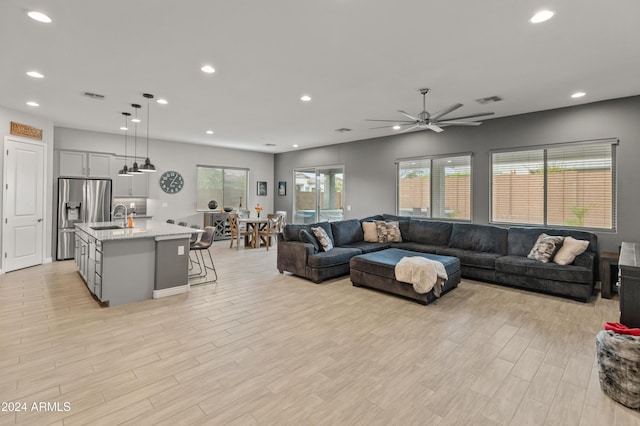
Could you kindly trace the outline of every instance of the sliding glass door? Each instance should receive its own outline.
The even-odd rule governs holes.
[[[303,224],[324,221],[335,221],[344,219],[343,199],[344,175],[344,166],[314,167],[294,170],[294,178],[295,186],[294,190],[293,223]]]

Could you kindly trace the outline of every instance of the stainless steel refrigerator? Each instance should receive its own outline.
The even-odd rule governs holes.
[[[103,222],[111,220],[112,190],[112,180],[106,179],[58,178],[58,203],[57,214],[58,218],[57,225],[57,260],[66,260],[74,257],[75,234],[75,223]]]

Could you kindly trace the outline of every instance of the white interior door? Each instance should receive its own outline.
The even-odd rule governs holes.
[[[5,272],[36,265],[42,264],[44,242],[43,235],[44,201],[44,146],[39,143],[26,142],[5,138],[3,187],[2,260],[2,268]]]

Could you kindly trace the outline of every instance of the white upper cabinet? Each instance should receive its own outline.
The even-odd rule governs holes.
[[[65,177],[88,177],[107,178],[111,177],[111,169],[112,155],[100,153],[90,153],[75,151],[61,151],[59,153],[59,175]]]

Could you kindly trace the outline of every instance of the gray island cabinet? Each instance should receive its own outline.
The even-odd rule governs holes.
[[[188,291],[188,268],[189,240],[193,229],[157,221],[137,219],[133,228],[124,228],[121,222],[108,222],[76,224],[75,261],[79,272],[91,293],[100,301],[113,306],[176,294]]]

